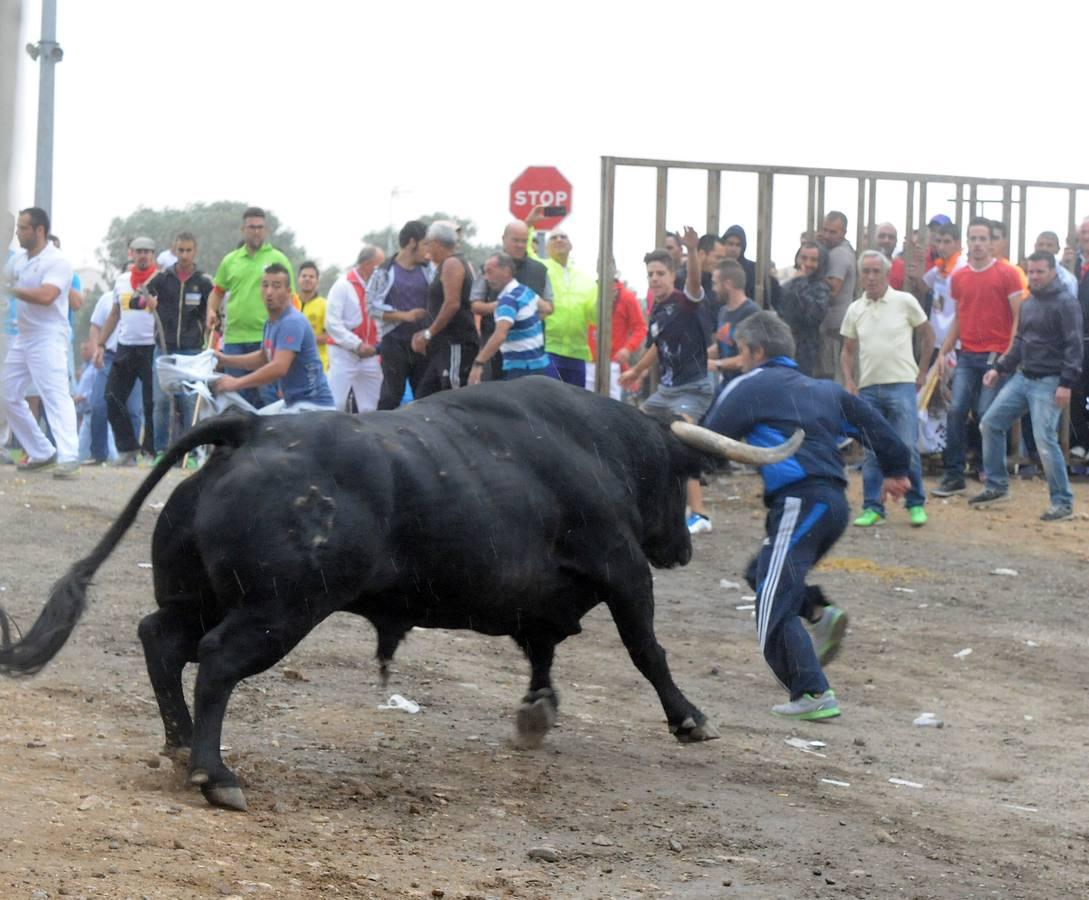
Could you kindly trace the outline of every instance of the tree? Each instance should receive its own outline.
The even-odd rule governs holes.
[[[419,216],[418,220],[428,225],[437,220],[453,221],[461,227],[461,238],[460,251],[478,273],[481,269],[486,258],[500,248],[494,244],[476,244],[473,240],[477,233],[477,228],[474,222],[470,219],[448,214],[443,212],[435,212],[429,215]],[[399,227],[388,226],[381,229],[369,232],[363,235],[362,241],[367,244],[372,244],[384,250],[388,256],[397,251]]]
[[[128,245],[133,238],[143,236],[152,238],[161,249],[169,248],[175,235],[181,231],[190,231],[195,235],[198,245],[198,265],[212,275],[223,257],[238,246],[241,239],[242,214],[248,204],[232,201],[219,201],[211,203],[194,203],[182,209],[169,208],[159,209],[139,208],[127,217],[115,217],[110,224],[98,257],[107,278],[111,279],[126,266]],[[287,256],[295,268],[307,258],[306,250],[297,244],[294,232],[283,227],[275,215],[267,213],[267,239]]]

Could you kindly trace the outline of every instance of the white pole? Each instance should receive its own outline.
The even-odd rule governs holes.
[[[15,109],[16,79],[22,0],[0,0],[0,222],[6,221],[6,213],[8,209],[8,190],[12,159]],[[2,249],[6,249],[12,233],[2,235]]]

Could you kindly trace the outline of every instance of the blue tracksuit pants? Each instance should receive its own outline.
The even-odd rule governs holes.
[[[843,487],[835,482],[819,479],[807,479],[779,490],[769,509],[766,520],[766,537],[760,551],[750,564],[745,578],[756,593],[756,616],[757,638],[766,661],[781,684],[789,690],[792,700],[805,693],[820,694],[829,686],[818,661],[814,647],[800,615],[810,613],[814,593],[804,584],[808,572],[831,548],[844,531],[848,520],[848,508]]]

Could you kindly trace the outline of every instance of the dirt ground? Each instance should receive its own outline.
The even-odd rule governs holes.
[[[656,573],[657,631],[679,684],[721,729],[721,740],[685,747],[671,739],[654,692],[632,666],[604,609],[584,620],[585,632],[560,646],[555,669],[561,720],[541,751],[518,751],[508,741],[528,671],[513,643],[464,632],[414,631],[400,651],[389,687],[378,685],[373,632],[366,622],[341,615],[324,623],[278,667],[240,686],[230,706],[223,740],[249,799],[249,814],[213,810],[158,751],[163,735],[136,634],[137,619],[153,608],[148,550],[156,509],[145,509],[92,588],[90,608],[68,646],[45,672],[32,680],[0,682],[0,893],[2,897],[206,898],[444,897],[449,898],[800,897],[1076,897],[1089,895],[1089,789],[1087,783],[1086,517],[1045,527],[1036,518],[1046,505],[1042,482],[1015,482],[1015,502],[1000,511],[969,511],[963,498],[931,501],[931,525],[912,531],[900,509],[878,530],[850,529],[816,581],[850,610],[852,626],[842,656],[827,670],[845,711],[826,724],[783,723],[768,713],[784,697],[757,653],[748,588],[733,589],[761,535],[756,479],[740,475],[711,486],[715,533],[697,538],[695,559],[686,569]],[[86,470],[75,484],[0,469],[0,600],[25,627],[38,611],[53,579],[96,542],[141,477],[137,471]],[[377,708],[394,692],[420,703],[419,714]],[[912,724],[925,711],[944,721],[942,729]],[[154,493],[151,507],[165,499],[179,472]],[[1077,485],[1078,508],[1089,511],[1089,488]],[[793,737],[825,743],[805,750],[785,743]]]

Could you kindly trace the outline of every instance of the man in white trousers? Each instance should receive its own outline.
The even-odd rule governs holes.
[[[346,411],[349,392],[354,394],[356,411],[360,413],[373,411],[377,408],[383,377],[378,352],[378,337],[376,324],[370,319],[366,309],[366,284],[373,271],[384,262],[385,256],[381,248],[366,244],[358,255],[355,266],[337,280],[329,290],[327,298],[325,327],[327,338],[330,342],[328,349],[329,366],[328,379],[337,411]]]
[[[10,294],[17,301],[17,335],[11,344],[0,374],[0,404],[14,435],[28,455],[23,468],[32,471],[55,467],[54,476],[62,478],[76,477],[79,472],[76,414],[68,380],[68,344],[70,337],[68,318],[68,295],[72,279],[72,268],[48,239],[50,224],[48,213],[34,206],[20,211],[15,232],[21,249],[9,262],[5,273],[10,284]],[[32,384],[41,400],[57,446],[51,444],[38,425],[24,397]]]

